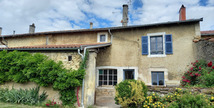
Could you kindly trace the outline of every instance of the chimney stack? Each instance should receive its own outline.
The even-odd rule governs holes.
[[[31,25],[29,25],[29,33],[35,33],[35,28],[36,28],[34,24],[34,23]]]
[[[185,5],[182,5],[179,11],[179,21],[185,21],[186,19],[186,7],[183,6]]]
[[[123,18],[121,22],[122,22],[122,26],[127,26],[128,20],[128,6],[129,5],[125,4],[123,6]]]
[[[90,29],[93,29],[93,24],[94,23],[90,22]]]
[[[0,27],[0,37],[2,33],[2,27]]]

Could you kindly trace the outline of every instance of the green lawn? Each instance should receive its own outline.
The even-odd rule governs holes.
[[[44,108],[42,107],[36,106],[32,106],[19,104],[6,103],[0,102],[0,108]]]

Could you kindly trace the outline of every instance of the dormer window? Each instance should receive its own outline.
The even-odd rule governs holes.
[[[108,34],[109,33],[98,33],[97,38],[98,42],[107,42]]]

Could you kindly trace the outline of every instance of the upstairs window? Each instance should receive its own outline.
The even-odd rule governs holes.
[[[160,54],[164,54],[163,47],[163,36],[154,36],[150,37],[150,54],[153,55]]]
[[[148,57],[165,57],[167,53],[168,54],[173,54],[172,39],[172,35],[170,34],[165,35],[165,33],[152,33],[148,34],[148,36],[142,36],[142,55],[148,55]]]
[[[108,33],[98,33],[97,38],[98,42],[107,42],[108,37]]]

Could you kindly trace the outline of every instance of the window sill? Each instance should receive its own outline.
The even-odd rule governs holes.
[[[166,57],[166,55],[149,55],[146,57]]]

